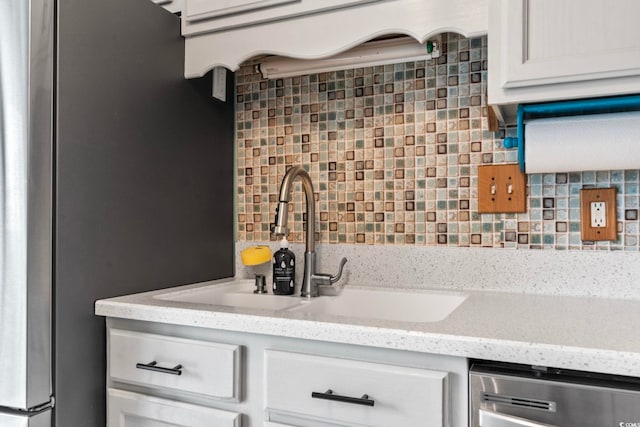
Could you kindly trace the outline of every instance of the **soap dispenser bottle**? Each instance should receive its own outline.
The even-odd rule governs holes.
[[[273,293],[276,295],[290,295],[294,294],[295,280],[295,256],[293,252],[288,249],[288,242],[285,236],[280,242],[280,249],[275,252],[273,259]]]

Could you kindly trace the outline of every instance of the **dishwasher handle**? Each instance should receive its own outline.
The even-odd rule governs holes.
[[[540,423],[522,418],[483,409],[479,409],[479,427],[558,427],[553,425]]]

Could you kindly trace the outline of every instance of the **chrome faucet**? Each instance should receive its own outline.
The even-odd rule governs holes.
[[[346,257],[341,259],[338,274],[334,276],[326,274],[316,273],[315,268],[315,262],[316,258],[315,249],[315,203],[313,185],[309,174],[300,166],[293,166],[288,171],[283,178],[280,189],[278,207],[276,211],[275,224],[273,231],[275,235],[280,236],[288,234],[287,224],[288,210],[288,203],[293,183],[297,177],[302,181],[306,200],[306,238],[304,274],[301,292],[301,297],[315,297],[319,295],[318,285],[331,285],[340,280],[344,265],[347,261]]]

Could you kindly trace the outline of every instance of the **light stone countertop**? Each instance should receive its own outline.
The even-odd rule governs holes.
[[[633,376],[640,377],[640,301],[597,297],[556,296],[477,290],[464,290],[468,297],[455,311],[442,321],[427,323],[370,320],[283,310],[263,310],[172,301],[156,297],[171,292],[194,289],[204,286],[219,285],[247,281],[233,278],[96,301],[96,314],[103,316],[242,332],[420,352]]]

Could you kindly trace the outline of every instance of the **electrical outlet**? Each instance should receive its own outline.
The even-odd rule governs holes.
[[[582,189],[580,193],[581,211],[581,240],[586,241],[617,240],[616,198],[616,188],[591,188],[589,189]]]
[[[591,202],[590,206],[591,208],[591,227],[596,228],[602,227],[606,227],[606,206],[605,202]]]

